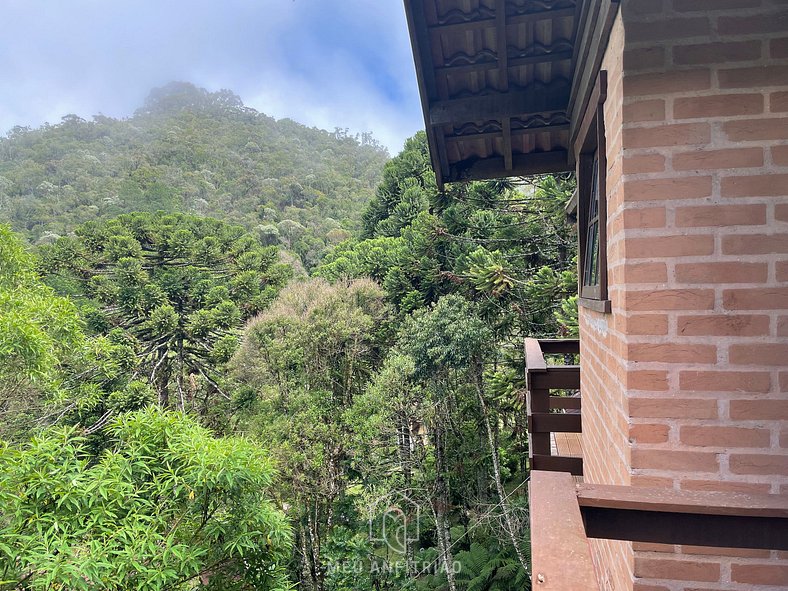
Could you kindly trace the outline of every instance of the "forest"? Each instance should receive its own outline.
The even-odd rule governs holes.
[[[454,184],[438,192],[423,131],[410,138],[393,159],[371,136],[317,130],[255,112],[229,91],[212,93],[182,82],[154,90],[144,105],[129,119],[63,117],[62,122],[37,129],[14,128],[0,144],[0,590],[236,590],[381,591],[510,591],[530,588],[527,497],[528,455],[523,393],[523,337],[566,336],[577,334],[575,236],[564,208],[574,189],[573,178],[558,176]]]

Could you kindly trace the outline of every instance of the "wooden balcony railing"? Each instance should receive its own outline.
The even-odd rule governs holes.
[[[582,476],[583,470],[580,438],[578,434],[573,439],[556,434],[577,434],[582,433],[579,365],[549,364],[544,355],[562,355],[562,362],[579,354],[579,341],[575,339],[542,339],[526,338],[525,343],[528,430],[529,434],[529,457],[531,470],[539,470],[568,472],[576,476]],[[551,394],[556,391],[575,391],[574,396]]]

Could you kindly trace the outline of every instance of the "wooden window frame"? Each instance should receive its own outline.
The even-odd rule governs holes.
[[[578,236],[579,240],[578,281],[579,304],[602,313],[610,313],[611,305],[608,297],[607,248],[606,224],[607,220],[607,198],[606,175],[607,170],[606,149],[606,138],[604,120],[604,103],[607,96],[607,71],[601,70],[598,76],[582,121],[574,148],[578,188],[577,211]],[[589,245],[589,227],[592,221],[596,222],[597,258],[597,282],[592,284],[586,283],[587,249]],[[597,192],[597,205],[594,220],[589,219],[594,184]]]

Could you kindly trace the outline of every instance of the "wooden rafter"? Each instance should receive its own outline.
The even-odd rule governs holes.
[[[495,19],[496,17],[496,29],[498,64],[499,88],[500,92],[507,93],[509,89],[508,56],[508,52],[506,20],[506,0],[496,0]],[[506,171],[512,171],[512,156],[511,117],[506,114],[501,114],[501,124],[503,144],[502,150],[504,161],[504,167]]]

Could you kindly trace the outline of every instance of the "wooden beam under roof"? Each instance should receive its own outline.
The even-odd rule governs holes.
[[[454,124],[477,121],[498,120],[502,117],[513,117],[523,114],[538,114],[565,111],[569,97],[569,85],[556,85],[551,87],[530,89],[512,92],[502,92],[475,97],[471,97],[434,102],[429,109],[429,121],[431,125]]]
[[[571,170],[568,161],[568,153],[564,150],[556,150],[554,151],[514,155],[511,169],[507,171],[503,157],[494,157],[456,163],[451,165],[450,171],[446,181],[451,182],[497,178],[502,178],[510,176],[528,176],[537,174],[565,172]]]

